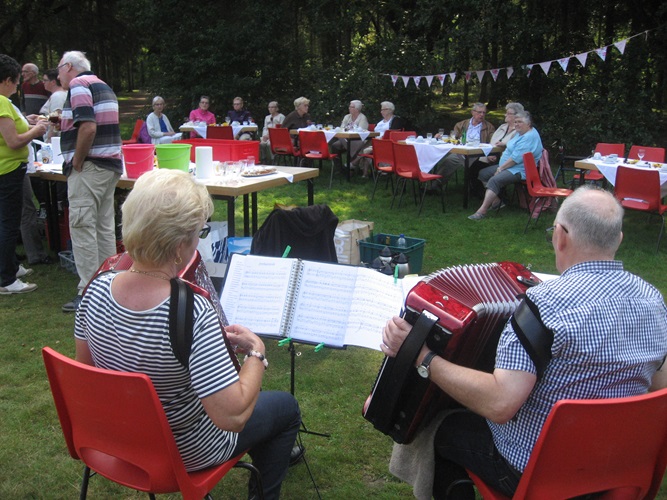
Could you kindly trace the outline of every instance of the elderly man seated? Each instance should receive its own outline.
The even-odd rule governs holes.
[[[237,122],[242,125],[246,122],[249,124],[255,122],[251,114],[244,106],[244,100],[240,97],[235,97],[233,101],[233,109],[227,112],[228,121],[232,122]],[[253,135],[248,132],[241,132],[236,139],[243,140],[251,140]]]

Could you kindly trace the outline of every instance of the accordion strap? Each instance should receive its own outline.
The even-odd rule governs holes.
[[[525,295],[523,299],[515,311],[511,319],[512,326],[516,335],[533,362],[536,368],[538,380],[542,377],[547,366],[551,359],[551,349],[554,337],[552,331],[545,326],[541,319],[537,306]]]
[[[171,295],[169,315],[169,330],[172,350],[175,356],[184,368],[188,368],[193,338],[194,306],[194,293],[186,283],[182,280],[177,278],[170,279],[171,289]]]

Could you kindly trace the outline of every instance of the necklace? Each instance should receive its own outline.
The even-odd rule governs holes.
[[[132,267],[129,271],[132,273],[142,274],[151,277],[168,281],[172,278],[166,277],[166,273],[159,271],[160,273],[165,274],[165,276],[161,276],[155,273],[144,271],[138,270]]]

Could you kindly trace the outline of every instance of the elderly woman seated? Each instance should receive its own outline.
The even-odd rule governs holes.
[[[260,390],[266,366],[264,342],[250,330],[240,325],[222,325],[211,302],[199,294],[194,297],[193,340],[187,368],[179,363],[171,347],[169,322],[171,283],[192,258],[208,218],[213,213],[213,203],[204,186],[199,185],[185,172],[173,170],[156,170],[140,176],[123,205],[123,241],[134,263],[130,271],[101,274],[90,283],[78,310],[75,323],[76,357],[79,361],[105,369],[144,373],[150,377],[161,401],[187,471],[203,469],[223,462],[247,450],[261,473],[266,498],[278,499],[300,423],[298,403],[290,393]],[[238,354],[246,354],[245,361],[238,372],[232,358]],[[223,335],[227,337],[235,352],[229,352]],[[249,498],[255,488],[251,483]]]
[[[216,123],[216,119],[214,114],[209,110],[210,104],[210,100],[209,96],[203,95],[200,98],[198,108],[191,111],[189,115],[189,121],[194,122],[205,123],[208,125],[212,125]],[[198,137],[198,133],[194,132],[191,133],[193,137]]]
[[[359,100],[351,100],[349,106],[349,113],[342,119],[341,128],[345,131],[354,131],[355,129],[368,130],[369,124],[366,116],[361,111],[363,107],[363,103]],[[365,146],[364,142],[360,141],[353,141],[350,146],[349,157],[351,162],[354,161],[359,153]],[[347,150],[347,141],[343,139],[336,139],[331,145],[331,149],[333,153],[341,154]]]
[[[378,136],[381,140],[387,130],[403,130],[405,126],[404,120],[400,117],[395,115],[395,108],[394,104],[388,101],[385,101],[380,104],[381,108],[380,111],[382,118],[375,126],[374,132],[381,134]],[[359,165],[361,166],[362,174],[364,178],[367,178],[370,165],[370,161],[365,158],[357,157],[352,163],[355,167]],[[364,148],[363,153],[368,155],[372,154],[373,150],[372,145]],[[363,145],[367,146],[368,141]]]
[[[467,217],[472,220],[482,220],[489,209],[498,207],[502,202],[499,195],[503,187],[520,181],[526,178],[523,160],[523,155],[528,152],[532,152],[535,158],[536,164],[540,160],[543,148],[539,133],[533,128],[531,114],[525,111],[516,115],[514,119],[514,126],[516,133],[512,139],[508,142],[507,147],[501,156],[499,163],[482,169],[479,174],[479,179],[486,188],[483,203],[476,213]]]
[[[146,122],[147,130],[151,138],[151,142],[154,144],[167,144],[180,139],[182,134],[178,133],[175,133],[166,115],[163,114],[165,103],[164,98],[157,96],[152,100],[153,112],[147,116]]]
[[[279,106],[277,101],[272,101],[268,103],[268,109],[269,113],[264,120],[264,124],[260,141],[260,157],[263,163],[271,163],[273,159],[273,155],[271,149],[269,135],[269,128],[273,128],[277,126],[281,126],[285,119],[285,117],[279,110]]]

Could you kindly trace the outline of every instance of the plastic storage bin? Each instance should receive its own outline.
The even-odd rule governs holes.
[[[212,147],[212,159],[215,161],[234,161],[245,160],[248,156],[253,156],[258,163],[259,159],[259,141],[246,141],[218,139],[187,139],[189,140],[174,141],[173,144],[192,144],[190,161],[195,163],[195,151],[197,146],[205,146]]]
[[[393,255],[400,253],[405,254],[409,260],[411,274],[420,274],[422,269],[424,248],[426,240],[422,239],[412,238],[405,236],[406,244],[406,248],[399,248],[397,245],[398,235],[393,235],[381,233],[359,242],[360,256],[362,263],[369,265],[378,257],[381,251],[385,246],[389,248]]]

